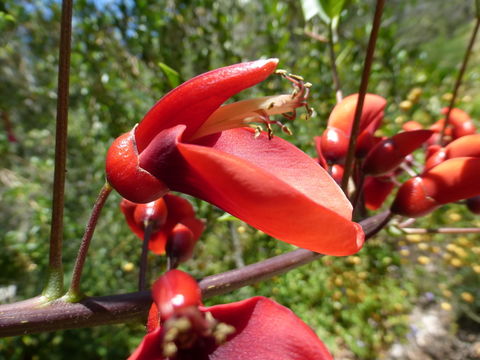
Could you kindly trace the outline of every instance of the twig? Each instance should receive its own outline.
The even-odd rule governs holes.
[[[367,50],[358,97],[352,129],[350,135],[349,145],[344,169],[344,173],[341,186],[344,192],[347,193],[348,183],[350,177],[353,169],[354,157],[357,138],[359,131],[360,123],[365,97],[367,90],[374,52],[380,26],[383,9],[385,0],[377,0],[373,23]]]
[[[140,264],[138,287],[139,291],[146,290],[146,278],[148,263],[148,255],[149,243],[151,238],[154,222],[149,220],[145,227],[144,236],[142,247],[142,251],[141,255]]]
[[[48,331],[96,326],[100,325],[124,323],[135,321],[144,321],[152,301],[149,290],[135,293],[88,298],[76,303],[70,303],[60,300],[52,302],[47,305],[25,309],[10,310],[14,304],[0,306],[0,337],[11,336]],[[226,293],[247,285],[262,281],[313,261],[324,255],[300,249],[237,269],[207,277],[199,282],[204,298]],[[367,239],[377,232],[380,224],[391,215],[388,211],[359,222],[363,228]]]
[[[50,239],[49,266],[49,277],[44,291],[44,295],[52,299],[56,298],[62,295],[63,291],[63,267],[62,260],[63,226],[64,197],[66,166],[67,148],[68,107],[69,89],[69,80],[72,24],[72,0],[63,0],[62,5],[61,29],[58,72],[59,70],[58,85],[56,128],[55,162],[52,208],[52,217]]]
[[[447,227],[443,228],[401,228],[402,231],[408,234],[433,234],[437,233],[450,234],[457,234],[476,233],[480,233],[480,228],[454,228]]]
[[[455,103],[460,85],[461,85],[463,76],[465,72],[468,62],[470,55],[472,52],[473,47],[480,25],[480,16],[477,16],[475,26],[472,33],[462,64],[461,68],[455,83],[453,92],[452,96],[445,119],[439,138],[439,144],[442,145],[444,144],[444,140],[445,132],[449,124],[450,120],[450,115]]]
[[[90,244],[97,222],[106,200],[113,189],[108,183],[105,183],[100,192],[96,200],[89,220],[86,226],[85,232],[79,249],[75,264],[70,287],[67,296],[71,301],[75,301],[79,299],[80,295],[80,283],[83,269]]]
[[[343,98],[343,94],[341,88],[340,80],[338,74],[336,60],[336,56],[334,47],[335,45],[333,35],[333,25],[331,20],[329,24],[328,41],[329,55],[332,73],[333,82],[335,87],[336,101],[337,103],[341,102]]]
[[[306,30],[304,30],[305,35],[309,36],[311,38],[320,42],[322,42],[326,43],[329,41],[328,38],[325,37],[314,32]]]

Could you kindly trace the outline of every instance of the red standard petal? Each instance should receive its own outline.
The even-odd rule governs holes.
[[[290,310],[273,301],[263,297],[256,297],[230,304],[220,305],[204,309],[211,312],[214,318],[235,327],[237,332],[230,336],[227,342],[219,347],[210,355],[208,359],[223,360],[334,360],[327,349],[315,333]]]
[[[188,124],[186,136],[193,134],[212,113],[231,96],[264,80],[274,71],[278,63],[278,59],[268,59],[241,63],[213,70],[195,77],[189,80],[171,91],[158,101],[146,115],[136,129],[135,136],[139,153],[143,151],[154,137],[162,130],[181,124]]]
[[[264,133],[256,139],[251,129],[234,129],[201,139],[195,144],[187,144],[178,142],[184,128],[180,126],[160,134],[140,156],[141,166],[170,185],[172,189],[204,199],[276,238],[304,248],[330,255],[348,255],[358,252],[364,242],[364,235],[360,226],[350,220],[352,208],[348,200],[326,171],[307,155],[291,144],[277,137],[270,140]]]

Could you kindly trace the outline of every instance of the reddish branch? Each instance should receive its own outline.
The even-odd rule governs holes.
[[[53,190],[52,211],[52,218],[50,240],[49,265],[50,274],[45,293],[49,297],[59,297],[63,291],[63,276],[62,253],[63,231],[64,196],[66,168],[67,146],[68,104],[69,92],[69,77],[70,65],[72,22],[72,0],[64,0],[62,4],[61,31],[59,57],[59,67],[56,130],[55,164]]]
[[[125,323],[133,321],[144,321],[151,303],[150,291],[144,291],[135,293],[88,298],[78,303],[69,303],[59,300],[32,309],[31,303],[6,305],[0,306],[0,336],[11,336],[57,330],[87,327],[110,324]],[[226,293],[250,284],[268,279],[310,262],[321,257],[323,255],[302,249],[300,249],[237,269],[204,278],[199,283],[205,298]],[[361,223],[367,238],[376,233],[387,217],[392,216],[388,211],[364,220]]]
[[[368,45],[358,96],[358,100],[353,121],[348,150],[344,168],[344,173],[341,186],[345,193],[347,193],[348,182],[353,170],[355,148],[360,126],[360,122],[365,96],[367,91],[371,68],[373,61],[374,52],[381,22],[381,18],[383,11],[385,0],[377,0],[373,23]]]
[[[457,77],[452,96],[447,113],[445,116],[445,120],[440,135],[439,140],[439,144],[442,145],[444,141],[445,132],[449,124],[450,120],[450,115],[455,103],[458,94],[458,90],[462,82],[463,76],[465,72],[468,62],[470,55],[472,52],[473,47],[480,25],[480,16],[477,15],[475,25],[462,63],[461,68]]]

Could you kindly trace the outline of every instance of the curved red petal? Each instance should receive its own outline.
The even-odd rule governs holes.
[[[271,140],[264,134],[255,139],[252,129],[236,129],[225,131],[220,134],[201,139],[195,144],[187,144],[178,142],[184,127],[177,127],[159,135],[140,156],[141,166],[154,174],[170,185],[173,190],[179,191],[204,199],[276,238],[304,248],[331,255],[347,255],[355,253],[361,248],[365,237],[359,224],[351,222],[351,206],[348,200],[326,171],[307,155],[289,143],[277,137]],[[177,150],[176,155],[171,148],[176,146]],[[169,152],[168,160],[164,155]]]
[[[145,336],[140,344],[127,360],[164,360],[162,353],[161,347],[158,345],[162,343],[163,334],[160,327],[157,327],[156,329],[150,332]]]
[[[268,59],[241,63],[213,70],[195,77],[191,79],[169,92],[156,103],[145,116],[136,129],[135,136],[139,152],[143,151],[154,137],[162,130],[181,124],[188,124],[186,136],[193,134],[212,113],[231,96],[264,80],[274,71],[278,63],[278,59]]]
[[[210,355],[208,359],[225,360],[334,360],[327,348],[312,330],[289,309],[269,299],[262,297],[255,297],[239,302],[211,307],[204,310],[211,312],[214,318],[235,327],[237,331],[229,337],[228,341],[219,347]]]

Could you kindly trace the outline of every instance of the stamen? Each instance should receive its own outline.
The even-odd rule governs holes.
[[[225,105],[216,110],[194,134],[190,138],[185,140],[191,141],[207,135],[239,127],[249,126],[253,123],[259,123],[265,125],[269,140],[273,138],[273,132],[272,125],[278,125],[285,134],[291,134],[291,132],[281,121],[269,119],[273,115],[280,114],[289,121],[293,121],[297,116],[296,108],[301,107],[305,108],[307,118],[311,116],[313,111],[308,105],[307,101],[312,83],[305,83],[302,77],[298,75],[288,73],[284,70],[277,70],[275,73],[290,81],[293,86],[293,90],[291,94],[287,94],[240,101],[238,102]],[[256,125],[254,137],[260,137],[261,127]]]

